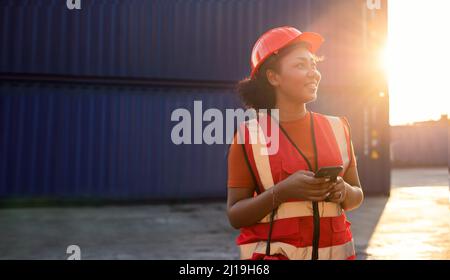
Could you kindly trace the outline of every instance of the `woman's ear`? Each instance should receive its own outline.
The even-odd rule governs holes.
[[[266,72],[266,76],[268,81],[272,86],[277,87],[279,84],[278,77],[277,73],[273,70],[271,69],[267,69]]]

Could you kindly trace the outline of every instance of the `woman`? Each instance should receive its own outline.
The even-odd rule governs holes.
[[[251,61],[252,71],[250,77],[239,82],[238,91],[246,106],[257,110],[266,109],[279,109],[278,119],[266,114],[266,122],[271,122],[280,128],[278,151],[271,155],[256,152],[256,146],[248,140],[254,132],[249,128],[250,121],[240,125],[240,131],[246,138],[244,145],[238,143],[236,134],[228,156],[228,190],[227,213],[231,225],[241,231],[236,241],[240,248],[241,259],[355,259],[355,250],[349,222],[346,218],[345,212],[359,207],[363,200],[363,193],[360,185],[350,133],[350,128],[346,119],[314,113],[306,109],[306,104],[315,100],[317,96],[317,89],[321,76],[316,66],[318,59],[314,54],[324,40],[318,33],[302,32],[292,27],[284,26],[267,31],[258,39],[253,48]],[[314,175],[320,167],[343,165],[343,170],[333,183],[327,178],[315,178]],[[251,121],[267,136],[267,132],[261,128],[264,121],[264,115],[260,114],[258,119]]]

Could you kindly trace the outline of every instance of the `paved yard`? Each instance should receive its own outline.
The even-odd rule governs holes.
[[[221,203],[170,205],[107,207],[47,208],[0,209],[0,259],[67,259],[66,249],[69,245],[76,244],[81,248],[81,259],[238,259],[238,253],[234,240],[239,233],[228,224],[225,209],[225,201]],[[359,209],[347,213],[351,222],[359,259],[450,259],[450,207],[447,168],[439,169],[397,169],[392,171],[392,190],[390,198],[367,198]]]

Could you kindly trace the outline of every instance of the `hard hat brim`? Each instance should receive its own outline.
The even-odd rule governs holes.
[[[298,36],[291,41],[286,46],[292,43],[302,41],[307,43],[311,46],[308,48],[310,52],[315,53],[320,47],[324,41],[324,39],[320,34],[313,32],[304,32]]]

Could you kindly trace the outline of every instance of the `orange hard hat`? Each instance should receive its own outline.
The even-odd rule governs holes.
[[[269,56],[291,43],[301,41],[307,42],[309,44],[308,49],[314,54],[323,42],[325,40],[320,34],[312,32],[302,32],[293,27],[287,26],[282,27],[278,27],[270,30],[261,35],[254,45],[251,56],[251,67],[252,69],[250,77],[253,78],[258,69]]]

